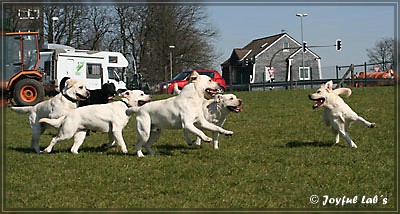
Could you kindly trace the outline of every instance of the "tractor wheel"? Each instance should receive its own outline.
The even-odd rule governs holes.
[[[22,79],[16,83],[14,90],[13,97],[17,105],[22,106],[31,106],[36,104],[40,102],[44,99],[44,88],[42,84],[38,81],[33,79]]]

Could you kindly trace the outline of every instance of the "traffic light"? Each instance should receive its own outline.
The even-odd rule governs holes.
[[[247,67],[249,64],[249,59],[244,59],[242,62],[242,67]]]
[[[307,42],[303,42],[303,52],[306,52]]]
[[[342,40],[338,39],[336,41],[336,50],[339,51],[340,51],[342,47],[341,48],[342,43],[341,45],[341,41]]]

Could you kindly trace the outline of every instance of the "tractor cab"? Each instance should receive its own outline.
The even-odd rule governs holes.
[[[5,94],[7,102],[9,102],[13,99],[17,105],[23,106],[30,105],[34,105],[42,101],[44,97],[44,89],[42,81],[42,72],[38,71],[39,57],[40,59],[38,40],[38,32],[19,32],[15,33],[6,33],[5,42],[4,41],[5,50],[4,52],[5,56],[4,65],[5,72],[3,71],[4,78],[6,82],[2,84],[2,91],[5,84],[6,93]]]

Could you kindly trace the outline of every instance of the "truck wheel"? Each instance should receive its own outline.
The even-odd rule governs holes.
[[[17,105],[22,106],[31,106],[36,104],[40,102],[44,99],[44,88],[42,84],[38,81],[33,79],[22,79],[16,83],[14,90],[13,97]]]

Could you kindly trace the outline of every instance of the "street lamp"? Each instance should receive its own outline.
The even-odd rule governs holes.
[[[305,47],[304,47],[305,45],[303,37],[303,17],[305,17],[309,15],[306,13],[299,13],[295,15],[298,17],[300,17],[301,23],[301,37],[302,47],[303,45],[302,50],[303,48],[302,55],[302,70],[304,73],[304,53]]]
[[[52,22],[53,20],[52,25],[52,41],[53,39],[52,43],[54,43],[55,39],[55,21],[58,21],[60,19],[57,17],[52,17]]]
[[[173,45],[171,45],[169,46],[170,50],[170,81],[172,78],[172,50],[176,47]]]

